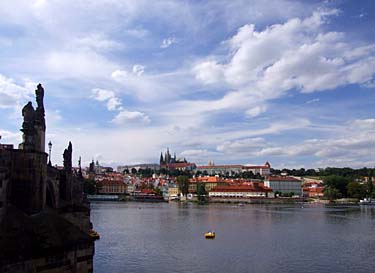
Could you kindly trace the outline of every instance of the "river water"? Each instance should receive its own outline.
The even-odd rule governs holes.
[[[101,239],[95,242],[94,273],[141,272],[264,272],[356,272],[375,272],[375,207],[344,206],[304,205],[248,205],[240,206],[225,204],[214,204],[204,205],[175,203],[95,202],[91,204],[91,218],[95,229],[100,233]],[[207,230],[214,230],[217,237],[213,240],[206,240],[203,235]]]

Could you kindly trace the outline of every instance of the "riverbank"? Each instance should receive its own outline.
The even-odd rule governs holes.
[[[195,196],[191,199],[178,200],[168,201],[171,202],[179,202],[208,203],[232,203],[237,204],[241,203],[246,204],[285,204],[308,203],[330,204],[337,205],[359,205],[359,199],[347,198],[338,199],[332,200],[324,199],[302,198],[304,197],[294,198],[281,197],[273,198],[228,198],[212,197],[207,200],[203,202],[199,201]],[[143,197],[137,197],[126,195],[103,195],[99,196],[91,196],[94,198],[88,198],[92,201],[108,201],[131,202],[169,202],[161,196]]]
[[[359,203],[359,199],[349,198],[343,198],[339,199],[330,200],[326,199],[308,199],[308,202],[311,203],[329,204],[344,205],[358,205]]]
[[[208,202],[209,203],[234,203],[255,204],[292,204],[297,203],[306,202],[306,198],[227,198],[211,197]]]

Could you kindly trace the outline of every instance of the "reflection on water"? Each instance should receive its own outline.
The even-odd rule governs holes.
[[[373,272],[375,265],[375,227],[374,223],[375,209],[371,207],[348,206],[298,205],[252,205],[238,206],[218,204],[199,206],[195,204],[167,203],[154,204],[148,203],[99,203],[92,203],[92,219],[95,228],[102,237],[96,244],[94,263],[94,272],[267,272]],[[203,235],[207,230],[214,230],[217,237],[213,240],[206,240]]]

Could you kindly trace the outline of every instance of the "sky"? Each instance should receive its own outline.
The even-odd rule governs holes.
[[[268,160],[274,168],[375,167],[375,2],[371,0],[352,1],[346,0],[326,1],[250,0],[177,1],[119,0],[5,0],[0,3],[0,142],[18,145],[21,141],[22,108],[29,100],[36,106],[34,92],[38,83],[44,86],[47,129],[46,140],[52,142],[52,163],[61,165],[63,149],[72,141],[74,163],[81,155],[83,165],[87,166],[93,159],[106,166],[159,162],[160,153],[168,148],[178,156],[202,166],[213,160],[216,164],[263,164]]]

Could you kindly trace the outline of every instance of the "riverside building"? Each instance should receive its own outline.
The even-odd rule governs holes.
[[[271,166],[269,162],[267,162],[263,165],[215,165],[214,163],[210,162],[208,165],[204,166],[198,166],[196,170],[196,172],[200,171],[202,173],[209,175],[229,175],[229,176],[242,173],[245,172],[251,172],[255,175],[258,174],[262,176],[266,176],[271,174],[270,170]]]
[[[292,177],[278,176],[269,176],[265,178],[264,183],[265,186],[270,188],[275,192],[279,192],[283,194],[288,194],[292,193],[295,195],[302,196],[302,181],[298,179]]]

